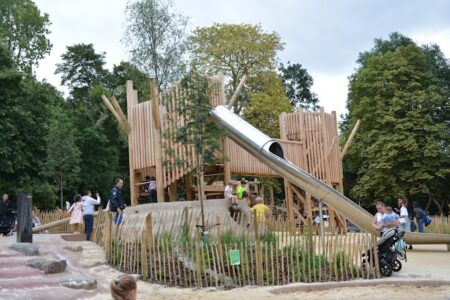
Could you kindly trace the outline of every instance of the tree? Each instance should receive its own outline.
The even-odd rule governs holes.
[[[49,208],[53,207],[54,191],[40,174],[40,166],[46,158],[46,138],[52,117],[51,112],[54,106],[63,101],[55,88],[46,83],[40,83],[27,74],[17,70],[10,51],[0,43],[0,129],[2,133],[0,137],[0,189],[11,193],[24,192],[33,192],[33,202],[39,206]]]
[[[279,117],[281,113],[292,111],[292,106],[287,99],[281,79],[273,72],[266,73],[260,73],[249,81],[248,95],[249,99],[249,103],[243,114],[244,118],[251,124],[271,137],[278,138],[280,133],[279,126]]]
[[[127,23],[127,28],[124,37],[124,43],[130,50],[132,58],[132,62],[142,70],[147,75],[155,78],[159,88],[165,87],[170,83],[180,79],[183,75],[185,70],[185,62],[187,47],[186,30],[187,22],[187,18],[175,11],[172,1],[156,0],[139,0],[129,4],[126,9]]]
[[[96,53],[92,44],[75,44],[75,45],[67,47],[67,51],[61,57],[63,62],[57,65],[55,73],[61,75],[61,85],[65,85],[69,88],[71,97],[69,100],[74,107],[83,104],[90,108],[94,107],[95,105],[89,97],[89,92],[90,88],[99,85],[106,85],[107,83],[109,72],[104,68],[105,62],[105,53]]]
[[[76,144],[76,140],[74,128],[70,119],[66,113],[59,107],[54,107],[52,122],[50,123],[49,134],[47,137],[47,158],[42,165],[42,174],[52,180],[56,185],[60,192],[60,207],[63,208],[63,191],[66,186],[76,186],[80,180],[80,152]]]
[[[284,49],[278,34],[274,32],[270,33],[265,33],[260,25],[240,24],[215,24],[210,27],[198,28],[194,31],[191,41],[194,58],[193,64],[201,66],[204,72],[211,74],[222,72],[229,81],[228,89],[232,94],[237,87],[241,78],[245,75],[252,77],[261,72],[269,72],[275,70],[276,58],[277,51]],[[246,98],[240,98],[235,104],[234,108],[236,113],[240,113],[245,107],[247,103]]]
[[[50,32],[48,28],[51,24],[46,13],[42,15],[40,11],[36,6],[32,0],[2,0],[0,3],[0,42],[4,43],[13,55],[14,60],[22,70],[30,72],[32,67],[38,64],[38,61],[51,51],[52,45],[47,37]]]
[[[218,129],[210,115],[211,106],[210,99],[211,91],[213,90],[210,82],[194,70],[186,77],[182,80],[181,85],[186,92],[182,98],[178,100],[177,111],[179,116],[187,121],[181,126],[177,128],[174,134],[169,133],[165,133],[166,137],[172,138],[174,142],[188,145],[194,149],[195,155],[195,163],[191,165],[191,172],[196,177],[199,195],[201,203],[202,225],[202,234],[205,230],[205,223],[203,205],[201,180],[200,178],[203,174],[205,165],[209,165],[217,161],[217,152],[221,150],[224,134],[223,130]],[[186,163],[182,157],[175,157],[176,161],[181,165]],[[175,153],[169,149],[164,149],[168,154],[173,156]]]
[[[400,193],[405,193],[411,196],[428,195],[428,197],[439,194],[439,186],[449,178],[450,163],[448,144],[447,122],[439,116],[448,100],[439,90],[438,81],[431,68],[425,52],[414,44],[408,44],[382,54],[371,55],[363,59],[364,63],[351,78],[347,106],[349,111],[347,132],[343,133],[348,136],[348,131],[357,119],[361,119],[363,125],[347,157],[349,169],[357,175],[356,184],[351,190],[351,195],[368,204],[377,199],[386,199],[393,198]]]
[[[302,64],[291,64],[288,62],[286,67],[282,64],[280,65],[279,70],[282,82],[286,90],[286,94],[290,102],[294,108],[296,110],[300,108],[307,110],[316,111],[318,108],[318,102],[319,100],[316,94],[311,91],[311,88],[313,84],[313,79],[309,74],[306,69],[302,68]]]

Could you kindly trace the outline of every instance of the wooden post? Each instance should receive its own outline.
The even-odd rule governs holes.
[[[228,105],[227,103],[227,108],[230,109],[232,108],[236,101],[244,84],[246,79],[246,75],[244,75],[241,79],[234,93],[230,99]]]
[[[223,151],[224,175],[224,184],[225,186],[229,184],[231,179],[231,163],[229,153],[229,143],[228,138],[224,138],[223,147]]]
[[[177,182],[175,181],[169,185],[169,198],[171,202],[173,202],[177,201]]]
[[[341,152],[341,157],[340,157],[342,160],[348,150],[359,127],[361,122],[360,121],[359,119],[358,119],[352,130],[352,131],[344,146],[344,147]]]
[[[134,139],[136,132],[131,127],[131,131],[128,135],[129,156],[130,190],[130,198],[132,206],[138,204],[138,200],[136,186],[136,181],[134,169],[135,169],[134,148]],[[128,119],[131,124],[133,119],[132,113],[134,105],[137,105],[137,92],[133,90],[133,81],[128,80],[126,84],[127,105],[127,109]]]
[[[110,262],[111,256],[110,257],[111,249],[111,237],[112,217],[112,213],[108,212],[107,212],[105,217],[104,230],[104,234],[103,232],[104,237],[104,241],[105,257],[108,262]]]
[[[187,173],[185,176],[185,180],[186,196],[187,199],[185,200],[192,201],[194,198],[192,188],[193,184],[192,181],[192,175],[191,173]]]
[[[164,178],[162,156],[161,129],[161,124],[159,104],[158,90],[153,78],[149,82],[151,90],[152,104],[152,120],[154,129],[154,143],[156,162],[155,161],[156,167],[157,195],[157,202],[164,202]]]
[[[325,182],[330,186],[332,186],[331,175],[330,160],[325,158],[329,151],[329,143],[327,135],[326,122],[325,114],[324,109],[323,107],[320,107],[320,119],[321,129],[320,127],[321,134],[322,146],[323,152],[322,152],[324,159],[323,164],[324,162],[325,178]],[[335,225],[335,221],[334,210],[330,208],[329,209],[329,225],[331,229],[334,229]]]

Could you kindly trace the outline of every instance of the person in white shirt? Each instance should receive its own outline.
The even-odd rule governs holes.
[[[409,215],[407,207],[408,205],[408,201],[406,197],[404,196],[399,196],[398,199],[398,205],[400,206],[399,217],[400,224],[399,226],[400,230],[408,232],[411,231],[411,224]]]
[[[232,183],[231,185],[230,183],[225,187],[224,194],[224,199],[228,201],[231,201],[233,210],[234,209],[236,209],[238,205],[237,204],[237,197],[235,193],[236,183]]]
[[[383,219],[386,215],[386,207],[384,203],[380,201],[376,203],[376,206],[377,212],[375,215],[373,220],[373,224],[374,228],[378,230],[381,234],[385,231],[391,228],[398,226],[399,222],[398,220],[383,223]]]
[[[94,205],[100,205],[101,201],[99,194],[97,192],[96,195],[97,199],[92,198],[92,195],[90,190],[86,190],[83,197],[82,198],[83,219],[85,224],[85,228],[86,240],[90,241],[91,232],[92,234],[93,224],[93,215],[95,211],[95,209]]]

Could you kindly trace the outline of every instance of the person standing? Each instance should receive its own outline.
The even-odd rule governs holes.
[[[114,184],[115,184],[110,193],[110,209],[114,214],[114,222],[117,226],[123,222],[123,211],[125,208],[125,204],[122,197],[123,179],[119,178],[116,178],[114,182]]]
[[[425,212],[416,201],[413,204],[414,209],[414,213],[417,225],[417,230],[418,228],[419,233],[424,233],[424,220],[426,216],[426,214]]]
[[[78,230],[78,226],[83,223],[82,201],[82,196],[78,194],[74,196],[74,202],[70,208],[69,208],[68,212],[71,212],[71,216],[69,224],[73,225],[74,231],[75,234],[79,233]]]
[[[11,227],[8,231],[4,233],[4,236],[11,236],[15,225],[15,217],[10,211],[14,209],[13,204],[11,200],[9,200],[9,195],[5,192],[2,197],[2,200],[0,200],[0,223],[7,223],[11,225]]]
[[[157,184],[156,179],[153,175],[150,179],[149,186],[150,199],[150,203],[157,203]]]
[[[408,209],[408,201],[406,197],[402,195],[401,194],[398,198],[398,204],[400,207],[399,215],[400,227],[399,225],[400,230],[407,232],[411,232],[410,223],[411,225],[410,220]]]
[[[95,210],[95,205],[100,205],[101,201],[100,197],[98,193],[96,193],[96,199],[93,198],[90,190],[85,190],[84,195],[82,198],[83,218],[83,219],[85,223],[85,228],[86,240],[90,241],[90,237],[93,229],[93,217]]]

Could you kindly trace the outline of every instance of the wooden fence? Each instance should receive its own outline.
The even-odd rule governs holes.
[[[364,263],[362,256],[369,249],[376,251],[376,237],[368,234],[327,233],[323,238],[313,234],[311,228],[306,228],[301,232],[290,228],[283,218],[271,217],[260,224],[253,218],[235,216],[244,229],[238,233],[223,224],[214,224],[207,228],[207,235],[202,235],[198,225],[200,217],[185,211],[178,212],[179,219],[167,216],[152,216],[152,212],[147,214],[144,221],[132,215],[128,216],[123,225],[117,226],[112,223],[112,214],[100,212],[98,216],[99,220],[105,220],[103,230],[99,230],[94,233],[94,240],[104,247],[107,261],[122,272],[143,274],[143,278],[152,282],[171,286],[190,287],[236,287],[250,285],[266,286],[271,285],[281,285],[294,282],[306,282],[339,281],[363,278],[379,278],[378,261]],[[164,220],[164,226],[159,225],[157,231],[153,219]]]

